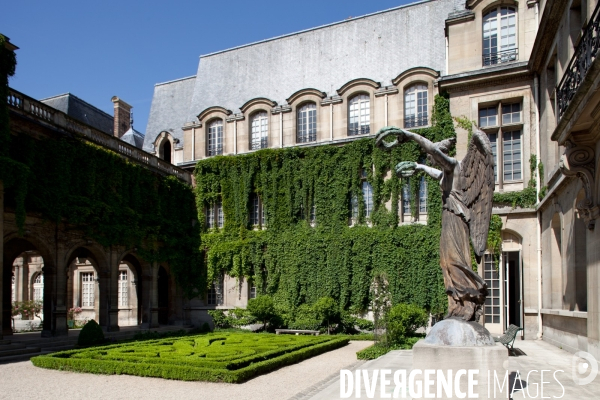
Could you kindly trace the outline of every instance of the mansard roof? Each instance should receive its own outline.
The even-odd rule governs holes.
[[[108,114],[74,95],[69,93],[59,95],[40,100],[43,103],[58,110],[63,112],[71,117],[110,135],[113,135],[114,123],[113,116]]]

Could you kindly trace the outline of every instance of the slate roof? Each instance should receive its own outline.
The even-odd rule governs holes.
[[[154,151],[153,146],[154,141],[159,134],[164,131],[169,132],[183,143],[183,133],[182,128],[185,122],[187,122],[186,116],[188,111],[194,88],[195,76],[184,78],[168,82],[156,84],[147,125],[144,143],[144,150],[151,152]]]
[[[113,135],[114,121],[112,116],[70,93],[67,93],[40,100],[43,103],[65,113],[73,118],[78,120],[112,136]]]
[[[164,129],[183,142],[181,127],[187,122],[195,121],[197,115],[207,107],[220,106],[235,112],[248,100],[258,97],[265,97],[283,106],[289,96],[300,89],[313,88],[326,92],[330,96],[336,94],[336,90],[349,81],[358,78],[368,78],[378,82],[383,86],[391,85],[394,78],[412,67],[427,67],[445,74],[445,21],[449,14],[464,7],[464,0],[431,0],[402,6],[379,12],[206,55],[201,56],[196,76],[162,84],[156,85],[146,132],[145,150]]]
[[[130,129],[124,133],[120,140],[122,140],[140,149],[144,148],[143,147],[144,141],[144,135],[136,130],[132,127],[130,127]]]

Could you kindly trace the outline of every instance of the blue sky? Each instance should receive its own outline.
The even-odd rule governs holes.
[[[17,0],[4,2],[0,16],[0,32],[7,36],[20,48],[17,52],[17,72],[10,82],[11,87],[37,99],[70,92],[112,115],[111,97],[117,95],[133,106],[135,128],[144,133],[150,108],[154,84],[196,74],[200,55],[342,20],[414,2],[416,0],[310,0],[277,2],[261,0],[247,1],[130,1],[126,0],[70,1]]]

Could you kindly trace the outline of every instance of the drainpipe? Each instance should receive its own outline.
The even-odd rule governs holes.
[[[542,258],[541,235],[541,224],[542,220],[541,215],[541,211],[539,208],[536,214],[537,220],[536,232],[537,240],[538,287],[538,329],[537,338],[542,340],[543,330],[542,317],[541,313],[542,305]],[[536,149],[537,157],[541,157],[541,145],[540,141],[541,137],[539,130],[539,78],[538,74],[534,74],[534,91],[535,113]],[[539,196],[541,189],[541,181],[542,177],[539,176],[539,169],[536,175],[536,197],[539,202]],[[537,3],[536,5],[536,15],[537,13]]]

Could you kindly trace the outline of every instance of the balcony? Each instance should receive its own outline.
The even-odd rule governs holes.
[[[518,60],[518,48],[510,49],[493,53],[485,54],[483,56],[483,66],[488,66],[506,63],[516,61]]]
[[[596,58],[600,47],[600,3],[599,3],[582,35],[580,42],[556,90],[557,114],[557,119],[560,121],[583,82]]]

